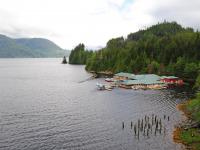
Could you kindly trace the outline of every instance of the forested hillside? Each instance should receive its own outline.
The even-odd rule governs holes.
[[[184,28],[180,25],[175,22],[164,22],[150,27],[145,30],[141,30],[135,33],[128,34],[127,39],[125,39],[122,37],[112,39],[108,41],[106,47],[94,53],[87,59],[86,68],[89,71],[111,71],[114,73],[123,71],[133,73],[146,73],[167,74],[171,74],[176,75],[180,77],[194,79],[197,77],[200,66],[200,33],[196,31],[196,32],[191,28]]]
[[[72,64],[86,64],[86,60],[87,61],[89,57],[91,57],[93,52],[91,51],[85,50],[85,46],[84,44],[80,44],[74,48],[71,52],[70,56],[69,57],[69,63]]]

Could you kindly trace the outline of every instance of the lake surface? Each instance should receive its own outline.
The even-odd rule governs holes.
[[[43,150],[50,149],[87,149],[91,150],[98,149],[119,150],[123,149],[146,150],[165,150],[182,149],[182,146],[173,142],[172,137],[173,128],[175,124],[179,123],[182,119],[181,113],[176,110],[176,104],[188,99],[189,93],[184,89],[177,90],[173,89],[167,90],[136,90],[115,89],[112,91],[98,91],[96,88],[96,82],[103,82],[103,79],[98,79],[86,81],[91,75],[84,70],[84,66],[66,65],[61,64],[62,59],[0,59],[0,150],[27,150],[39,149]],[[149,133],[149,136],[143,135],[135,136],[132,128],[131,130],[131,120],[135,125],[140,118],[144,118],[146,115],[150,116],[153,114],[162,119],[163,126],[165,127],[165,133]],[[163,118],[164,115],[169,116],[169,121]],[[122,130],[122,122],[124,122],[125,127]]]

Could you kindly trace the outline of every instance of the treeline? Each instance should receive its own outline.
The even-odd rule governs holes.
[[[91,57],[93,52],[91,51],[85,50],[85,46],[84,44],[80,44],[74,48],[71,52],[70,56],[69,57],[69,63],[72,64],[86,64],[86,60],[87,61],[89,57]]]
[[[200,68],[200,34],[197,30],[196,32],[191,28],[184,28],[180,25],[175,22],[164,22],[143,30],[137,31],[139,32],[129,34],[125,40],[123,37],[112,39],[108,41],[106,47],[90,54],[87,58],[83,64],[87,63],[86,64],[86,69],[89,71],[110,71],[114,73],[123,71],[133,73],[154,73],[162,75],[175,75],[183,78],[196,79],[198,72]],[[84,53],[88,53],[87,51]]]

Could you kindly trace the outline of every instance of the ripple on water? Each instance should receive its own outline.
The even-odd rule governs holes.
[[[165,149],[181,149],[180,145],[173,143],[171,136],[174,125],[181,120],[180,114],[176,109],[176,104],[187,99],[189,95],[187,91],[183,90],[142,90],[132,91],[134,90],[115,89],[111,92],[107,91],[96,91],[96,82],[103,82],[103,79],[91,80],[80,83],[91,76],[84,70],[84,66],[60,65],[60,59],[17,59],[9,60],[5,59],[0,61],[0,93],[1,97],[0,102],[0,149],[5,150],[9,149],[14,150],[18,149],[22,150],[31,149],[112,149],[140,149],[144,150],[149,149],[156,150]],[[161,118],[165,115],[170,117],[170,121],[162,121],[166,126],[166,134],[151,135],[150,137],[140,135],[139,139],[134,135],[134,131],[130,126],[131,121],[135,124],[138,120],[146,115],[150,116],[154,114]],[[125,128],[122,130],[122,122],[125,122]]]

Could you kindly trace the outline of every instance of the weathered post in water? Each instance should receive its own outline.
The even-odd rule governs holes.
[[[145,114],[145,124],[147,121],[147,116]]]
[[[160,125],[160,131],[162,128],[162,123],[161,118],[159,123]]]
[[[165,136],[166,134],[166,127],[164,125],[164,132],[163,130]]]
[[[124,129],[124,122],[122,122],[122,129]]]
[[[154,124],[154,114],[152,114],[152,127]]]
[[[141,128],[140,129],[142,133],[143,130],[143,120],[142,118],[141,124]]]
[[[148,123],[148,129],[152,128],[151,127],[150,123]]]
[[[139,140],[140,132],[139,127],[138,129],[138,138]]]
[[[140,127],[140,118],[138,121],[138,130]]]
[[[149,129],[147,129],[147,137],[149,137]]]
[[[131,120],[131,130],[133,125],[132,121]]]
[[[154,133],[156,137],[157,130],[155,127],[155,132]]]
[[[158,121],[156,121],[156,129],[155,130],[159,129],[158,128]]]
[[[136,125],[134,125],[134,131],[136,137],[137,132]]]
[[[145,127],[143,131],[143,136],[145,136]]]

